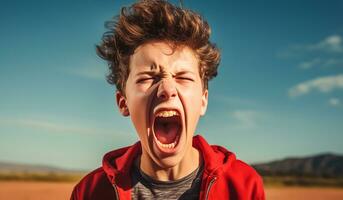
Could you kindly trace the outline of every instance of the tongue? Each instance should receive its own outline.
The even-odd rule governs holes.
[[[169,123],[165,124],[161,123],[157,123],[155,126],[155,134],[157,138],[161,143],[165,144],[169,144],[174,142],[176,138],[178,132],[179,126],[177,123]]]

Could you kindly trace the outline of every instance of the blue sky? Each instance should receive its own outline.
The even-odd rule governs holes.
[[[184,0],[185,7],[195,10],[207,19],[212,28],[211,40],[217,44],[222,52],[222,60],[217,78],[210,82],[209,104],[207,115],[201,119],[197,131],[207,138],[209,142],[222,145],[236,153],[237,157],[249,163],[267,161],[292,156],[302,156],[325,152],[343,153],[343,11],[343,2],[338,0],[326,1],[313,0],[267,1],[216,1]],[[107,83],[104,78],[107,71],[106,63],[95,55],[95,45],[100,42],[101,36],[105,30],[104,22],[117,14],[121,5],[128,5],[134,1],[87,0],[68,1],[18,0],[8,1],[0,0],[0,161],[55,165],[62,167],[81,169],[91,169],[100,166],[103,154],[113,149],[131,144],[138,139],[130,120],[119,115],[114,98],[115,88]]]

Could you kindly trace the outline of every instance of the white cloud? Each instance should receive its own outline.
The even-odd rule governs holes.
[[[12,127],[20,127],[37,129],[57,133],[64,133],[71,134],[69,133],[75,134],[98,135],[102,134],[103,135],[111,135],[115,134],[111,131],[101,129],[87,126],[70,125],[66,124],[60,123],[44,120],[40,120],[34,119],[36,120],[28,119],[12,119],[0,118],[0,124],[6,125],[10,125]]]
[[[328,68],[331,67],[343,67],[343,59],[338,58],[334,58],[324,59],[314,58],[314,59],[307,61],[303,62],[298,65],[299,67],[300,68],[305,70],[310,69],[316,67]]]
[[[343,89],[343,73],[339,75],[322,77],[300,83],[297,85],[289,89],[289,95],[290,97],[294,97],[304,95],[316,90],[323,93],[327,93],[332,91],[336,89]]]
[[[252,110],[237,110],[232,112],[232,117],[238,122],[238,126],[241,128],[251,128],[256,126],[257,112]]]
[[[320,64],[321,62],[322,61],[318,58],[308,61],[300,63],[299,66],[301,69],[309,69],[315,66]]]
[[[323,66],[326,67],[343,67],[343,59],[331,58],[329,59],[324,62],[323,61]]]
[[[71,75],[72,74],[86,78],[98,80],[105,80],[106,78],[106,67],[96,66],[90,66],[92,67],[74,68],[68,71]]]
[[[321,41],[315,44],[304,45],[305,48],[309,50],[315,50],[333,52],[343,52],[342,40],[341,36],[337,35],[332,35],[325,38]]]
[[[331,35],[317,42],[305,44],[298,44],[292,45],[284,51],[276,53],[278,54],[276,55],[280,58],[301,57],[309,53],[316,53],[322,55],[323,53],[327,53],[331,55],[334,54],[339,54],[343,53],[343,38],[339,35]]]
[[[330,98],[328,103],[330,103],[328,104],[334,107],[336,107],[340,105],[340,100],[337,98]]]

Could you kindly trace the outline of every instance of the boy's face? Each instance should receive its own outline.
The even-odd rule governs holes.
[[[130,58],[130,73],[127,80],[125,90],[125,96],[117,91],[117,103],[121,112],[125,116],[130,115],[141,142],[142,146],[142,158],[141,162],[151,162],[162,168],[167,168],[175,166],[181,163],[187,163],[187,159],[191,160],[192,138],[194,133],[200,116],[205,114],[207,106],[207,90],[203,89],[202,82],[199,72],[199,62],[192,49],[188,47],[179,47],[174,50],[165,42],[149,42],[138,47]]]

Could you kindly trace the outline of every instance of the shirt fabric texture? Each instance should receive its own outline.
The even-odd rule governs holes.
[[[215,145],[209,145],[202,136],[198,135],[193,137],[193,147],[199,151],[203,159],[204,167],[202,175],[199,195],[199,199],[203,200],[208,199],[219,200],[223,199],[228,200],[265,200],[263,185],[262,179],[253,168],[241,161],[236,159],[235,155],[223,147]],[[134,160],[141,154],[141,144],[138,142],[131,146],[112,151],[106,154],[103,159],[103,165],[87,175],[75,186],[70,199],[73,200],[115,200],[113,199],[127,200],[131,199],[132,182],[131,178],[132,168],[134,164]]]
[[[150,199],[159,200],[195,200],[199,199],[200,186],[201,182],[201,177],[203,170],[202,165],[188,175],[180,179],[172,181],[159,181],[154,179],[150,177],[142,171],[135,164],[131,173],[132,178],[133,190],[132,188],[131,193],[132,200],[152,200]]]

